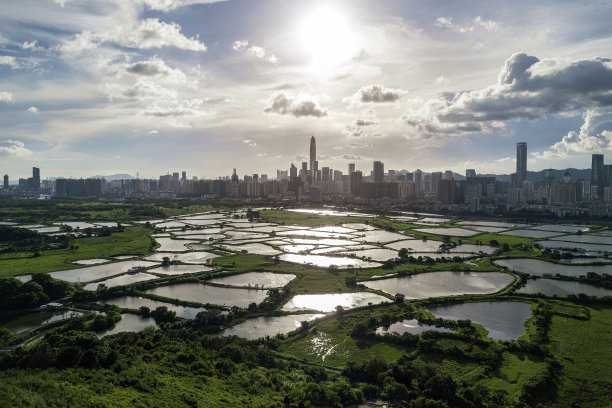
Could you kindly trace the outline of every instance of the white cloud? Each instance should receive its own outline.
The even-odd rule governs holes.
[[[202,99],[195,98],[189,100],[180,102],[178,101],[170,101],[156,102],[151,105],[142,113],[147,116],[164,117],[173,117],[196,116],[205,113],[199,109],[204,102]]]
[[[555,157],[564,157],[572,153],[583,154],[587,154],[608,152],[612,152],[612,112],[601,112],[600,110],[590,108],[584,114],[584,122],[579,131],[571,131],[558,142],[553,145],[550,149],[536,155],[536,157],[546,158]]]
[[[32,113],[37,114],[39,113],[39,109],[34,106],[32,106],[28,108],[27,111],[28,112]]]
[[[13,94],[9,92],[0,92],[0,102],[13,103],[14,103],[15,99]]]
[[[234,51],[241,52],[246,52],[258,58],[266,61],[272,63],[277,63],[278,61],[277,57],[272,54],[268,54],[265,48],[257,45],[253,44],[249,47],[249,40],[239,40],[233,42],[232,48]]]
[[[124,64],[123,67],[128,73],[139,76],[164,78],[167,81],[175,83],[184,83],[186,80],[186,76],[181,70],[168,67],[162,59],[155,59],[137,62],[130,64]]]
[[[373,84],[375,85],[364,86],[359,89],[351,98],[344,98],[344,101],[355,104],[370,103],[385,103],[396,102],[406,94],[406,91],[399,89],[387,88],[381,85]]]
[[[321,107],[315,97],[305,94],[300,94],[294,95],[290,93],[280,92],[272,95],[269,101],[269,105],[264,108],[264,112],[269,113],[275,113],[281,115],[292,115],[296,117],[304,117],[308,116],[319,117],[327,116],[327,109]]]
[[[26,148],[23,142],[15,140],[8,139],[4,141],[0,141],[0,154],[4,155],[8,155],[16,157],[25,157],[31,155],[33,152]]]
[[[35,50],[41,49],[43,47],[38,47],[37,44],[37,40],[32,40],[34,41],[25,41],[22,45],[21,47],[26,50],[30,49]]]
[[[450,80],[442,75],[440,75],[435,79],[435,83],[439,85],[446,85],[450,83]]]
[[[181,34],[181,26],[176,23],[166,23],[154,18],[149,19],[137,21],[130,21],[116,26],[114,30],[100,33],[96,33],[86,30],[73,36],[72,39],[65,41],[59,49],[66,52],[78,52],[94,48],[103,43],[113,43],[127,48],[148,49],[152,48],[173,47],[184,50],[199,51],[207,51],[206,45],[195,38],[188,38]]]
[[[506,61],[499,74],[497,84],[479,90],[444,94],[440,97],[424,101],[416,108],[403,115],[408,137],[429,138],[436,136],[459,136],[466,133],[477,132],[490,132],[504,127],[504,122],[513,119],[538,119],[548,114],[568,112],[586,108],[612,106],[612,61],[606,58],[596,58],[572,62],[551,60],[541,61],[537,58],[523,53],[518,53],[513,55]]]
[[[15,57],[11,56],[1,56],[0,54],[0,65],[7,65],[13,68],[15,68],[17,67],[17,63]]]
[[[435,20],[433,24],[437,27],[448,29],[461,33],[471,33],[478,29],[482,29],[487,32],[492,33],[497,31],[500,27],[500,23],[492,20],[487,20],[480,16],[476,16],[470,23],[462,25],[454,23],[452,17],[440,17]]]

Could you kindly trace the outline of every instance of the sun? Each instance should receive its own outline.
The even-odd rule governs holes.
[[[357,32],[353,28],[348,20],[348,15],[330,6],[324,6],[314,10],[304,18],[298,28],[298,35],[303,51],[311,59],[311,67],[316,70],[322,70],[332,68],[346,62],[355,55],[358,48]]]

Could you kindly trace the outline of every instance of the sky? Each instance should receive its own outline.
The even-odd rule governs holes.
[[[185,170],[189,176],[212,178],[229,175],[234,167],[240,175],[256,173],[276,177],[276,171],[307,160],[310,136],[316,136],[319,165],[345,171],[351,162],[369,175],[374,160],[384,161],[385,169],[464,172],[467,167],[482,173],[508,174],[515,171],[516,142],[528,142],[528,170],[590,168],[592,153],[603,153],[612,164],[612,4],[607,1],[456,1],[356,0],[338,1],[224,0],[1,0],[0,5],[0,172],[14,179],[31,176],[31,167],[41,167],[41,177],[85,177],[123,173],[150,177]]]

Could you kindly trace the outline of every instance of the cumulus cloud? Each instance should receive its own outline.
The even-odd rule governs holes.
[[[17,63],[15,57],[11,56],[4,56],[0,55],[0,65],[6,65],[12,67],[10,68],[15,68],[17,67]]]
[[[224,1],[226,0],[138,0],[143,4],[149,8],[153,10],[164,11],[170,11],[175,9],[179,7],[196,4],[210,4]],[[55,0],[58,1],[67,1],[65,0]]]
[[[24,143],[16,140],[6,139],[8,140],[0,141],[0,154],[12,156],[17,157],[25,157],[31,155],[33,151],[31,151],[25,147]]]
[[[185,82],[186,78],[185,74],[181,70],[168,67],[162,59],[153,59],[152,60],[142,61],[124,65],[124,68],[128,73],[140,76],[151,77],[162,77],[170,82],[181,83]]]
[[[452,17],[438,17],[434,22],[434,26],[447,29],[462,33],[471,33],[478,29],[481,29],[485,31],[490,33],[498,31],[500,23],[492,20],[488,20],[480,16],[478,16],[466,24],[457,24],[453,21]]]
[[[34,106],[32,106],[28,108],[27,111],[28,112],[32,113],[37,114],[39,113],[39,109]]]
[[[13,94],[9,92],[0,92],[0,102],[13,103],[14,103],[15,99]]]
[[[258,58],[272,63],[277,63],[278,61],[276,56],[272,54],[268,54],[265,48],[254,44],[250,45],[248,40],[238,40],[233,42],[232,48],[234,51],[241,52],[245,52]]]
[[[480,90],[444,94],[440,97],[421,102],[420,107],[404,114],[403,119],[409,137],[430,138],[434,136],[459,136],[466,133],[477,132],[491,132],[504,126],[504,121],[514,119],[537,119],[548,114],[564,113],[594,107],[604,107],[612,105],[612,64],[610,59],[596,58],[571,62],[550,60],[542,61],[535,57],[522,53],[518,53],[511,56],[502,67],[496,84]]]
[[[380,85],[372,85],[361,87],[351,98],[345,98],[345,102],[358,103],[383,103],[396,102],[407,93],[400,89],[386,88]]]
[[[550,149],[536,155],[536,157],[548,158],[549,157],[562,157],[572,153],[585,154],[600,153],[612,151],[612,112],[603,112],[598,109],[587,109],[583,116],[584,120],[583,124],[578,132],[572,130],[558,142],[553,145]]]
[[[322,117],[327,116],[327,109],[321,107],[315,98],[307,94],[299,94],[295,95],[284,92],[280,92],[272,95],[269,102],[269,105],[264,108],[264,113],[275,113],[281,115],[292,115],[296,117],[307,117],[305,116]]]
[[[363,127],[368,127],[378,125],[378,120],[375,118],[359,118],[350,124],[345,127],[344,133],[348,136],[354,138],[359,138],[367,136]]]
[[[106,32],[96,33],[86,30],[73,36],[70,40],[65,41],[58,49],[67,52],[79,52],[85,50],[92,49],[103,43],[113,43],[127,48],[148,49],[152,48],[173,47],[180,49],[194,51],[207,51],[207,46],[196,38],[188,38],[181,33],[181,26],[176,23],[165,23],[156,18],[149,18],[144,20],[134,21],[117,26],[114,30]]]

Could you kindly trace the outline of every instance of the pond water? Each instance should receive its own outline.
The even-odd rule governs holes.
[[[251,303],[260,303],[267,297],[267,290],[227,288],[206,285],[198,283],[185,283],[158,287],[145,291],[148,293],[173,299],[177,299],[205,304],[207,303],[226,306],[235,306],[244,308],[248,307]]]
[[[175,221],[169,221],[165,222],[159,223],[154,226],[157,228],[165,228],[170,229],[177,228],[181,228],[185,227],[185,224],[181,222]]]
[[[361,213],[349,212],[343,212],[332,210],[326,210],[304,209],[288,209],[287,211],[302,213],[319,215],[336,216],[354,216],[371,218],[375,217],[374,215]]]
[[[341,306],[345,309],[353,309],[351,308],[366,306],[371,303],[376,304],[384,302],[392,302],[388,298],[375,294],[367,292],[359,292],[355,293],[319,294],[296,295],[292,298],[283,306],[282,311],[293,312],[308,310],[314,310],[326,313],[335,311],[336,306]]]
[[[428,240],[413,239],[409,239],[387,244],[385,246],[398,250],[405,248],[410,252],[433,252],[437,251],[442,243],[442,241]]]
[[[361,223],[346,223],[341,226],[351,229],[359,231],[368,230],[375,230],[375,228],[369,225]]]
[[[566,235],[554,238],[558,241],[563,241],[579,243],[584,243],[599,244],[608,245],[612,246],[612,237],[606,236],[585,234],[583,235]]]
[[[27,275],[22,275],[14,276],[14,278],[18,279],[20,282],[25,283],[31,281],[32,277],[32,275],[30,274],[25,274]]]
[[[175,253],[164,253],[158,252],[148,256],[144,259],[151,260],[162,262],[164,257],[168,257],[171,261],[173,260],[185,263],[192,264],[206,264],[209,259],[215,258],[220,256],[209,252],[197,251],[193,252],[189,252],[177,254]]]
[[[351,267],[358,268],[368,268],[381,266],[380,264],[361,260],[357,258],[341,257],[332,257],[320,255],[283,254],[279,258],[280,260],[293,263],[306,264],[304,265],[312,264],[313,266],[327,268],[333,265],[339,268],[347,268]]]
[[[266,288],[276,288],[283,287],[288,284],[291,280],[295,279],[297,275],[289,274],[285,274],[269,272],[249,272],[240,274],[211,279],[207,282],[218,284],[234,286]]]
[[[149,270],[148,272],[156,274],[168,275],[169,276],[187,274],[210,271],[214,268],[206,266],[200,265],[189,264],[187,265],[169,265],[163,266]]]
[[[528,293],[530,294],[541,293],[548,296],[563,296],[583,294],[590,296],[604,297],[605,296],[612,296],[612,290],[586,284],[585,283],[541,278],[542,279],[528,280],[525,286],[521,288],[516,292],[521,293]]]
[[[97,290],[97,289],[100,284],[104,284],[107,288],[119,286],[127,285],[138,282],[156,279],[159,277],[148,273],[141,272],[135,273],[125,274],[113,277],[102,281],[89,283],[84,286],[85,290],[93,291]]]
[[[153,318],[149,317],[142,317],[142,316],[129,313],[123,313],[121,320],[118,321],[113,328],[97,333],[97,337],[100,338],[122,332],[139,332],[143,330],[148,327],[158,327]]]
[[[529,227],[529,225],[527,224],[509,223],[505,222],[485,221],[462,221],[457,224],[464,225],[477,226],[481,226],[498,227],[507,229],[508,228],[516,228]]]
[[[177,236],[173,239],[180,240],[200,240],[209,241],[219,239],[224,239],[225,237],[224,235],[220,234],[194,234],[190,235],[185,235]],[[196,244],[189,244],[192,245],[198,245]]]
[[[406,236],[402,234],[380,230],[373,230],[359,233],[363,236],[355,239],[360,242],[381,243],[386,243],[401,240],[405,240]]]
[[[540,244],[545,247],[553,249],[566,250],[581,249],[585,251],[600,252],[612,252],[612,245],[581,243],[563,241],[553,240],[548,240],[544,241],[536,241]]]
[[[156,309],[158,307],[165,306],[169,310],[175,312],[177,317],[189,319],[194,319],[197,313],[207,310],[204,308],[198,308],[178,305],[140,297],[123,296],[118,298],[102,300],[98,303],[115,305],[121,308],[138,310],[142,306],[148,307],[151,311]]]
[[[273,317],[259,317],[254,319],[250,319],[237,325],[225,329],[220,335],[223,336],[233,336],[233,335],[252,340],[267,336],[274,336],[277,334],[283,334],[288,333],[299,328],[302,321],[310,321],[325,316],[324,314],[299,314]]]
[[[240,252],[244,251],[247,253],[263,255],[269,255],[273,256],[281,253],[281,252],[268,245],[261,243],[247,243],[249,244],[237,245],[220,245],[221,248],[236,252]]]
[[[612,265],[562,265],[536,259],[522,258],[514,258],[512,259],[504,259],[493,261],[498,265],[507,267],[511,270],[522,272],[537,276],[556,275],[557,273],[563,276],[580,276],[585,275],[589,272],[594,272],[600,274],[612,275]]]
[[[453,296],[465,294],[484,294],[497,292],[513,282],[513,277],[507,273],[495,272],[462,272],[440,271],[417,274],[410,276],[367,281],[362,282],[366,287],[392,294],[401,293],[408,299],[418,299],[434,297]]]
[[[156,265],[158,263],[139,260],[128,260],[126,261],[115,262],[81,268],[80,268],[50,272],[52,278],[62,280],[74,283],[79,282],[87,282],[106,278],[128,272],[131,268],[138,267],[148,267]]]
[[[520,237],[533,238],[547,238],[558,235],[563,234],[560,232],[556,232],[536,230],[522,229],[508,231],[500,233],[502,235],[516,236]]]
[[[376,330],[376,334],[395,333],[399,334],[408,333],[415,335],[421,334],[426,331],[432,330],[444,332],[452,332],[453,330],[443,327],[438,327],[424,323],[422,323],[415,319],[411,319],[409,320],[405,320],[391,324],[388,328],[384,327],[380,327]]]
[[[12,317],[0,323],[0,327],[7,328],[12,334],[19,334],[42,326],[51,323],[63,320],[82,316],[82,312],[70,311],[42,311],[38,312],[34,312]]]
[[[340,246],[355,245],[360,243],[358,242],[349,240],[335,239],[328,238],[324,239],[314,239],[292,238],[285,238],[286,241],[296,244],[315,245]]]
[[[189,239],[189,235],[206,234],[218,234],[224,231],[220,228],[205,228],[203,229],[196,229],[183,231],[179,231],[173,232],[175,236],[181,236],[179,237],[187,236]]]
[[[459,320],[468,319],[483,326],[489,332],[488,337],[498,340],[515,340],[525,333],[524,323],[531,315],[531,308],[530,304],[521,302],[483,302],[481,303],[467,303],[428,308],[426,309],[437,317],[450,320]]]
[[[225,234],[230,237],[228,240],[234,240],[255,239],[265,239],[269,237],[269,235],[267,234],[259,233],[244,231],[237,231],[234,230],[230,231],[226,231]]]
[[[105,263],[110,261],[106,259],[98,258],[94,258],[90,259],[85,259],[73,261],[72,263],[83,265],[93,265]]]
[[[433,259],[439,259],[443,257],[446,258],[452,258],[456,257],[463,258],[467,258],[477,256],[470,253],[444,253],[422,252],[411,252],[407,255],[410,257],[418,258],[419,256],[424,257],[429,257]]]
[[[164,238],[156,237],[155,240],[161,245],[156,251],[163,252],[180,252],[187,251],[190,249],[186,245],[191,243],[194,244],[200,242],[197,240],[176,240],[169,238]]]
[[[498,248],[492,247],[494,246],[483,245],[465,244],[461,244],[454,248],[449,249],[449,252],[454,253],[477,253],[482,252],[486,254],[490,254]]]
[[[75,221],[67,222],[69,221],[65,222],[56,222],[53,224],[58,225],[64,225],[69,226],[75,229],[77,228],[82,229],[90,228],[94,228],[97,227],[93,224],[86,222],[81,222]]]
[[[34,231],[41,233],[53,233],[58,232],[60,231],[60,227],[54,226],[49,226],[51,227],[46,227],[30,228]]]
[[[536,230],[540,230],[558,232],[575,233],[579,231],[585,232],[589,230],[589,227],[573,225],[544,224],[546,225],[541,225],[530,228]]]
[[[598,262],[607,263],[611,263],[612,259],[608,258],[598,257],[576,257],[578,258],[564,259],[560,260],[563,262],[573,263],[575,264],[594,263]]]
[[[462,237],[472,236],[478,234],[479,232],[472,230],[465,229],[459,228],[419,228],[414,231],[432,234],[444,235]]]
[[[314,245],[307,245],[303,244],[301,245],[289,245],[281,246],[280,248],[283,252],[294,253],[306,252],[316,248],[316,246]]]
[[[348,251],[341,254],[350,256],[354,255],[359,258],[365,257],[367,259],[369,258],[375,261],[383,262],[389,259],[393,259],[398,257],[398,252],[393,250],[387,249],[378,248],[376,249],[361,250],[353,251]]]
[[[350,228],[338,226],[327,226],[323,227],[313,228],[314,231],[318,231],[336,233],[354,233],[355,231],[356,230]]]
[[[316,238],[334,238],[347,239],[353,238],[353,235],[341,233],[328,232],[313,230],[306,230],[300,229],[298,230],[293,230],[281,231],[277,233],[277,236],[298,236]]]

